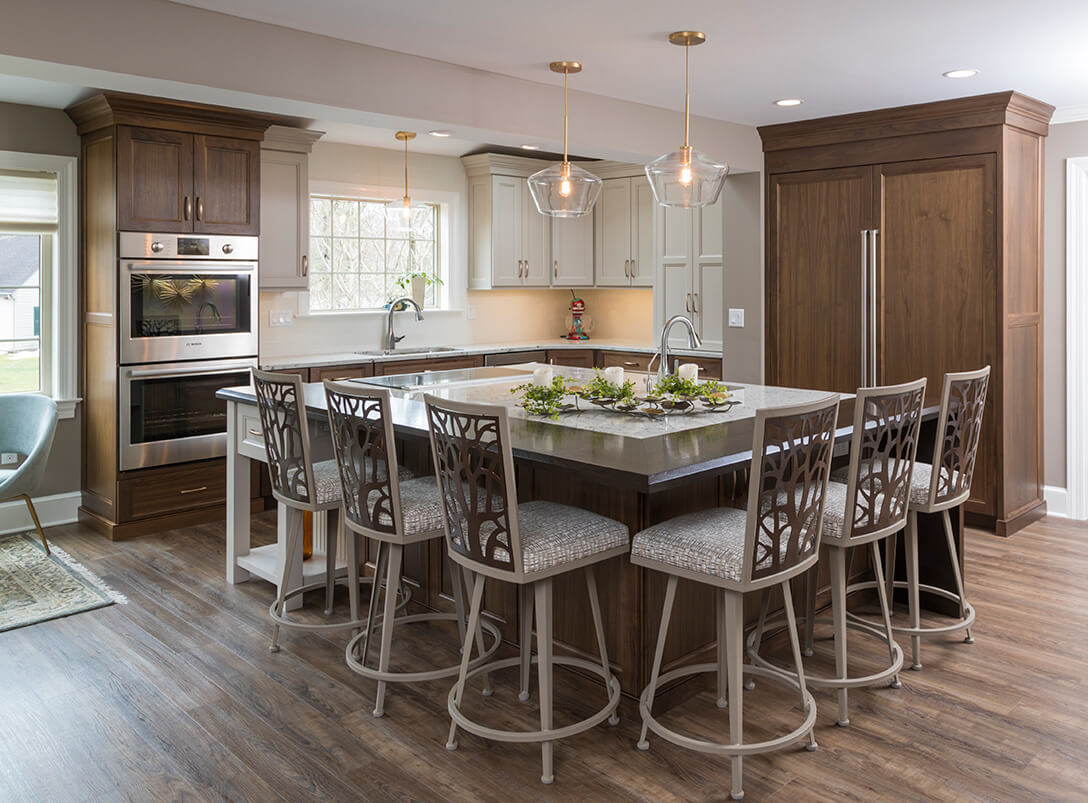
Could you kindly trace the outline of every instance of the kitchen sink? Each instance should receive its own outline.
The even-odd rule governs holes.
[[[368,356],[414,355],[436,353],[445,353],[458,351],[461,350],[454,347],[444,346],[433,346],[429,347],[417,347],[388,349],[364,350],[353,352],[356,354]]]

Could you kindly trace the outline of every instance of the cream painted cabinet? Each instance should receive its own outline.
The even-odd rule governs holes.
[[[547,227],[545,218],[538,213],[530,195],[525,178],[505,175],[485,175],[472,178],[469,185],[470,225],[470,288],[549,286],[551,273],[548,257]]]
[[[693,321],[705,347],[716,349],[722,347],[723,319],[723,262],[722,211],[720,202],[698,209],[660,208],[658,222],[658,282],[655,294],[655,328],[659,330],[665,321],[677,314],[687,315]],[[686,332],[677,326],[672,336],[675,345],[687,345]]]
[[[594,218],[592,214],[577,218],[550,218],[551,259],[551,285],[558,287],[586,287],[594,285]]]
[[[653,286],[653,258],[652,244],[654,203],[651,189],[647,180],[642,176],[606,179],[595,210],[597,286]]]
[[[321,136],[322,132],[271,126],[261,144],[261,183],[259,257],[259,286],[261,290],[305,290],[308,286],[309,260],[309,203],[308,161],[313,142]]]

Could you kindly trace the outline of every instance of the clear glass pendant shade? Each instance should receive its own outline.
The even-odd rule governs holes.
[[[591,212],[602,188],[603,180],[578,166],[568,162],[552,165],[531,175],[528,179],[529,189],[539,212],[544,215],[562,218],[581,217]]]
[[[415,229],[420,227],[422,221],[427,220],[431,213],[430,207],[426,204],[414,202],[409,199],[407,204],[402,200],[392,201],[387,204],[385,209],[386,231],[388,237],[408,238]]]
[[[682,149],[678,151],[662,156],[646,165],[645,170],[657,203],[663,206],[689,208],[711,205],[717,201],[729,171],[728,165],[717,163],[692,148]]]

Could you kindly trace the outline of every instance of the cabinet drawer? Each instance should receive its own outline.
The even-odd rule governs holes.
[[[718,380],[722,379],[722,362],[720,358],[712,357],[674,356],[670,356],[670,371],[675,372],[676,368],[679,364],[689,363],[693,363],[699,366],[699,378]]]
[[[154,475],[122,480],[118,483],[122,514],[126,520],[137,519],[178,512],[224,503],[226,498],[226,475],[225,462],[220,460],[213,465],[201,464],[156,472]]]
[[[383,376],[418,373],[430,371],[452,370],[479,367],[484,363],[481,356],[471,355],[473,356],[450,357],[380,363],[374,363],[374,375]]]
[[[648,366],[653,355],[644,353],[609,351],[602,351],[600,354],[599,365],[603,368],[618,366],[628,370],[643,372],[648,371]]]
[[[547,360],[549,364],[572,367],[589,368],[593,368],[595,363],[594,356],[594,351],[590,349],[564,349],[560,350],[550,350],[547,354]]]
[[[243,456],[262,461],[267,461],[267,455],[259,413],[256,407],[238,405],[236,412],[236,451]]]
[[[309,369],[309,382],[321,382],[325,380],[330,380],[334,381],[373,376],[374,368],[372,363],[362,364],[317,367]]]

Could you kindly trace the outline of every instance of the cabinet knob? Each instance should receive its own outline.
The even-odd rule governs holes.
[[[151,244],[150,249],[153,253],[159,253],[163,251],[165,247],[163,243],[156,241]]]
[[[227,243],[222,246],[222,250],[224,254],[228,254],[228,255],[233,253],[234,249],[233,244]]]

